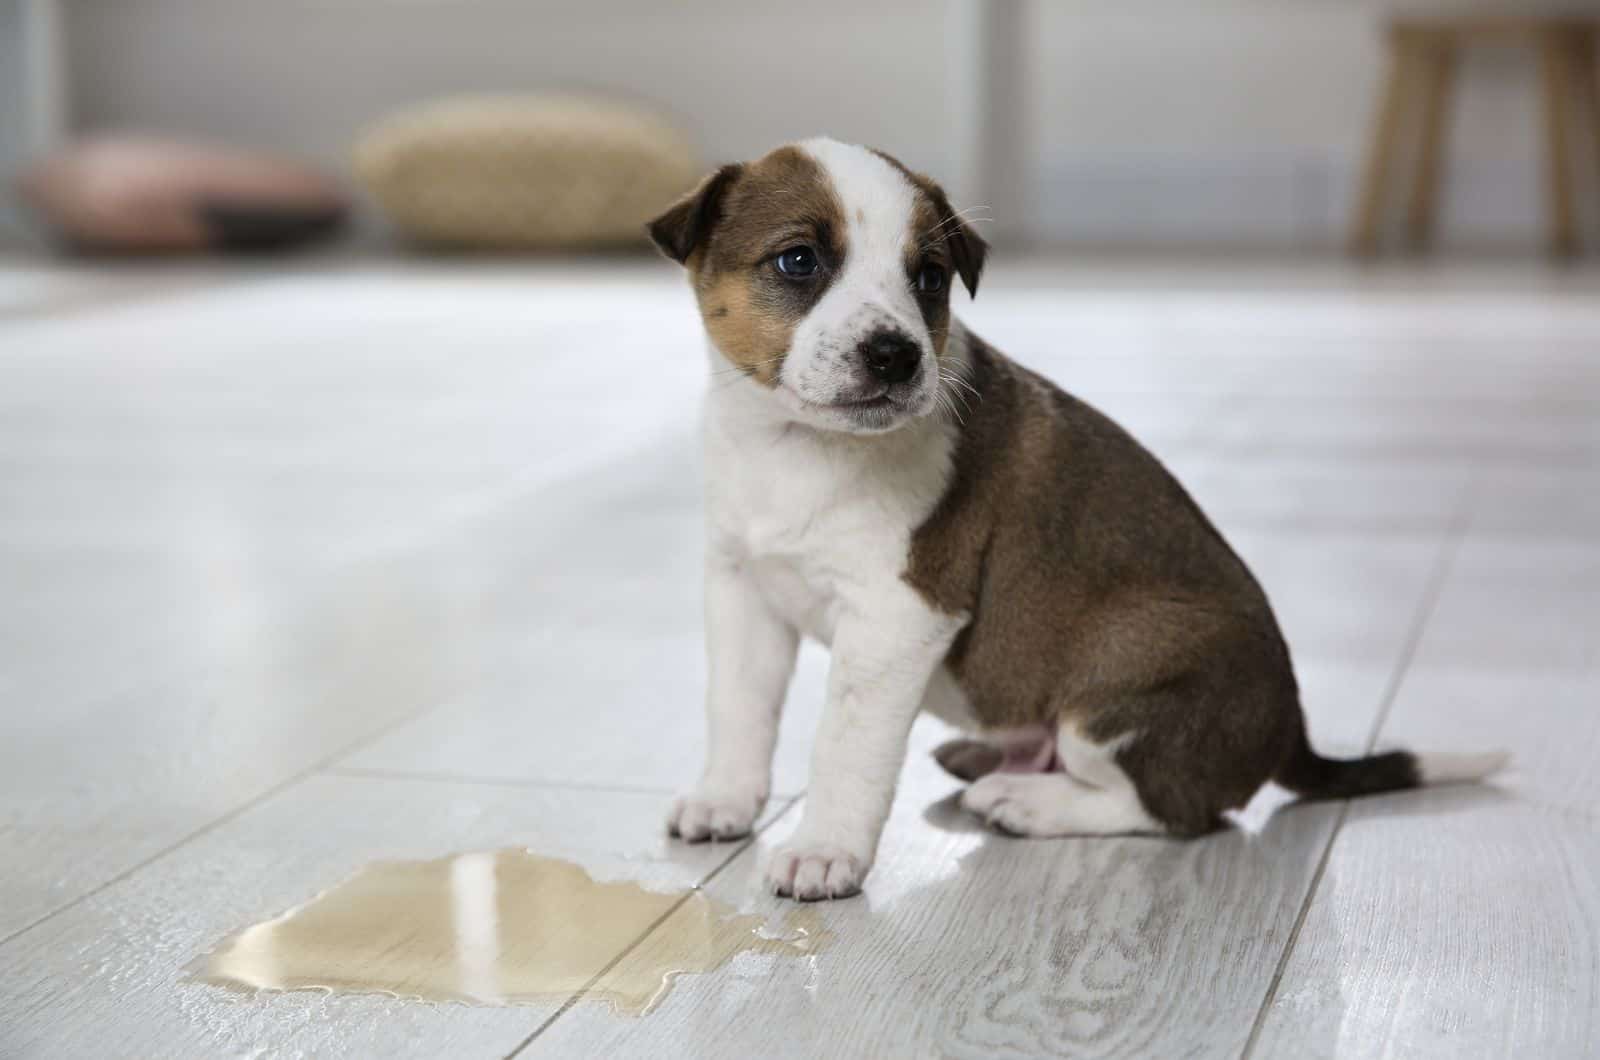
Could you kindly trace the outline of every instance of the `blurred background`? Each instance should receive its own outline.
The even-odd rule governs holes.
[[[513,139],[537,121],[541,94],[582,92],[624,102],[660,118],[690,145],[697,165],[753,156],[782,141],[818,133],[876,145],[944,178],[964,205],[987,205],[1006,245],[1102,251],[1218,251],[1327,256],[1341,251],[1352,224],[1392,56],[1385,40],[1397,16],[1450,25],[1550,14],[1582,17],[1584,6],[1300,0],[1145,0],[1136,4],[998,1],[758,4],[716,0],[674,5],[612,0],[584,4],[482,0],[5,0],[0,5],[0,162],[9,172],[83,136],[119,132],[304,161],[335,177],[358,209],[347,239],[377,241],[393,233],[351,166],[357,146],[382,121],[431,103],[487,93],[523,97],[523,112],[505,115],[501,135]],[[1491,34],[1461,52],[1451,74],[1437,175],[1438,248],[1456,254],[1534,254],[1547,246],[1547,142],[1539,49],[1529,41]],[[1596,164],[1591,63],[1589,94],[1573,96],[1570,154],[1586,175]],[[24,226],[14,201],[8,211],[13,245],[49,232],[50,224]],[[1579,224],[1593,222],[1596,185],[1584,183]],[[1397,133],[1402,157],[1426,140],[1420,127]],[[1427,95],[1426,72],[1412,86],[1414,107]]]

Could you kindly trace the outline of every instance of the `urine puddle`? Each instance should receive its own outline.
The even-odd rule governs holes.
[[[744,953],[806,958],[829,941],[814,907],[792,907],[777,932],[768,932],[765,916],[739,913],[699,891],[653,892],[631,882],[597,882],[579,865],[513,848],[419,861],[379,862],[297,908],[231,936],[196,964],[199,981],[248,990],[321,990],[497,1005],[562,1001],[588,986],[585,998],[608,1001],[617,1012],[639,1016],[659,1004],[679,976],[712,972]],[[648,938],[607,971],[608,964],[654,925]]]

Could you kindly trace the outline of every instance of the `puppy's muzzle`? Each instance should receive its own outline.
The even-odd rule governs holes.
[[[921,345],[903,332],[890,329],[879,329],[869,334],[858,344],[857,351],[869,374],[881,382],[891,385],[906,382],[916,374],[922,355]]]

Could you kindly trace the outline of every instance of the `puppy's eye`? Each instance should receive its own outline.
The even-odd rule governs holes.
[[[788,277],[799,279],[809,277],[817,271],[819,263],[816,253],[810,246],[796,246],[783,251],[775,258],[775,266],[780,273]]]
[[[933,264],[925,264],[919,272],[916,283],[919,293],[926,294],[935,294],[943,290],[946,282],[947,275],[945,270],[940,266]]]

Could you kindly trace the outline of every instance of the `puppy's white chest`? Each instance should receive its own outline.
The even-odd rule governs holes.
[[[879,528],[868,548],[850,550],[850,542],[865,546],[860,533],[852,530],[837,498],[803,466],[790,465],[786,474],[777,472],[770,460],[736,459],[723,467],[724,476],[713,485],[710,497],[712,532],[734,551],[771,608],[801,632],[826,644],[830,643],[843,598],[886,570],[903,568],[905,545],[896,545],[889,527]]]
[[[761,593],[775,612],[796,629],[825,645],[831,645],[839,611],[839,595],[829,583],[804,564],[788,558],[769,556],[750,560],[749,570]]]
[[[713,404],[706,431],[708,517],[714,547],[729,551],[749,572],[774,611],[807,635],[829,644],[841,613],[849,609],[870,610],[875,597],[903,586],[900,579],[907,566],[912,535],[941,495],[949,474],[949,440],[943,428],[932,423],[884,437],[863,439],[820,437],[811,431],[745,429],[719,420]]]

